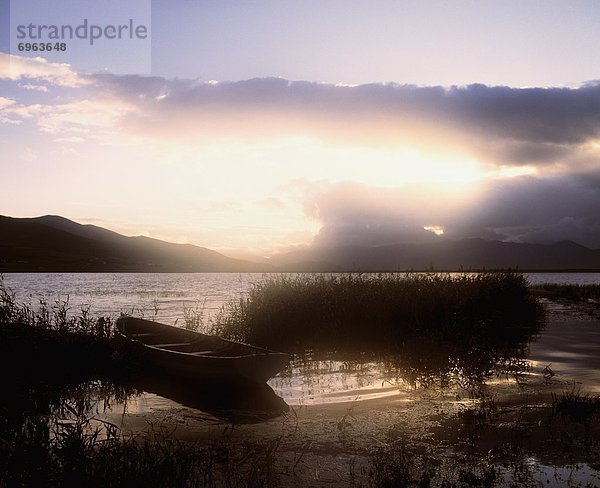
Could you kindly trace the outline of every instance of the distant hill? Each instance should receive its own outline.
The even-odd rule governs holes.
[[[478,239],[449,240],[443,239],[423,244],[399,244],[380,246],[309,247],[271,257],[266,264],[230,258],[210,249],[187,244],[175,244],[142,236],[128,237],[94,225],[83,225],[59,216],[47,216],[35,218],[15,218],[0,216],[0,272],[260,272],[279,271],[300,272],[440,270],[472,270],[506,268],[518,268],[524,270],[600,270],[600,250],[592,250],[570,241],[548,245],[511,243]]]
[[[35,218],[13,218],[0,216],[0,272],[33,272],[40,271],[63,272],[244,272],[269,270],[271,266],[230,258],[210,249],[187,244],[174,244],[142,236],[134,237],[127,237],[94,225],[82,225],[59,216],[46,216]]]
[[[423,270],[431,269],[440,270],[470,270],[509,268],[518,268],[524,270],[600,270],[600,250],[592,250],[570,241],[566,241],[550,245],[514,243],[476,239],[451,240],[441,239],[435,242],[415,244],[400,244],[381,246],[344,246],[328,248],[308,248],[274,256],[268,261],[279,269],[293,271],[297,269],[307,271],[368,271]]]

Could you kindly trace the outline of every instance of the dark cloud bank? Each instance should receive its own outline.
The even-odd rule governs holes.
[[[498,181],[489,185],[480,198],[458,210],[426,206],[427,199],[435,199],[435,195],[425,192],[421,194],[421,201],[408,200],[405,190],[384,190],[353,184],[335,185],[307,197],[307,213],[322,222],[323,226],[315,239],[315,244],[321,246],[356,245],[384,245],[396,243],[426,243],[443,239],[482,238],[521,243],[533,243],[548,244],[569,240],[593,249],[600,249],[600,175],[586,174],[556,176],[548,178],[519,177]],[[444,228],[444,237],[440,238],[422,228],[426,225],[436,225]]]
[[[369,84],[354,86],[343,86],[305,82],[293,82],[276,78],[256,79],[234,82],[206,83],[187,80],[171,80],[155,77],[96,75],[95,82],[109,92],[137,105],[140,111],[123,122],[139,130],[165,129],[172,124],[183,134],[205,131],[209,132],[255,130],[301,133],[324,139],[344,139],[353,144],[371,144],[458,145],[496,165],[550,164],[570,160],[580,164],[587,164],[585,145],[600,135],[600,84],[595,83],[576,88],[514,88],[498,86],[472,85],[448,88],[390,84]],[[264,117],[272,122],[256,129],[257,121]]]
[[[322,245],[354,244],[367,245],[401,242],[426,242],[437,237],[422,229],[424,225],[439,225],[445,227],[445,236],[453,238],[480,237],[526,243],[551,243],[569,239],[592,248],[600,248],[600,149],[594,145],[600,134],[600,84],[593,83],[577,88],[516,88],[475,85],[448,88],[382,84],[342,86],[274,79],[255,79],[237,82],[203,83],[195,81],[102,75],[95,78],[96,83],[112,94],[134,103],[139,110],[122,121],[127,129],[169,135],[168,126],[176,133],[200,138],[239,133],[273,136],[289,133],[304,134],[327,141],[342,141],[347,144],[410,145],[433,151],[457,148],[492,167],[529,165],[539,168],[538,176],[508,178],[488,183],[482,198],[466,208],[451,211],[426,205],[435,195],[421,195],[420,199],[403,196],[403,190],[385,192],[356,185],[331,186],[322,191],[306,194],[306,212],[324,224],[314,243]]]

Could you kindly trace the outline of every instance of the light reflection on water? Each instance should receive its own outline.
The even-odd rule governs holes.
[[[331,360],[317,360],[294,366],[286,370],[268,382],[275,392],[291,405],[336,403],[385,397],[399,394],[410,390],[408,383],[402,381],[395,375],[386,370],[385,364],[376,362],[354,363]]]
[[[483,363],[485,368],[473,363],[463,368],[455,366],[462,358],[451,358],[437,371],[426,361],[417,365],[413,363],[414,357],[396,356],[377,361],[360,359],[351,361],[329,360],[305,360],[297,359],[292,365],[267,382],[275,392],[290,405],[312,405],[360,401],[395,396],[404,397],[419,389],[450,392],[459,396],[478,396],[483,384],[513,383],[528,373],[529,362],[517,357],[509,358],[502,364],[498,364],[496,368],[488,368],[487,358]],[[434,349],[429,352],[432,359],[431,363],[440,364]]]

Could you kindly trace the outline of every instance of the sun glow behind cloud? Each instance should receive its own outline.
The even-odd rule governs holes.
[[[2,82],[9,88],[0,100],[0,113],[6,158],[20,163],[3,169],[2,211],[15,216],[55,213],[82,220],[97,219],[114,228],[180,242],[191,242],[216,249],[261,250],[264,254],[288,246],[315,243],[376,243],[447,236],[495,236],[514,240],[553,235],[577,229],[586,241],[594,242],[594,217],[586,211],[594,205],[593,179],[566,178],[573,167],[595,170],[600,152],[596,107],[600,86],[591,85],[576,89],[523,90],[479,85],[447,88],[381,84],[342,86],[272,79],[211,83],[160,78],[76,74],[67,66],[31,60],[18,62]],[[523,181],[544,195],[565,180],[568,191],[581,196],[580,210],[564,205],[552,216],[533,212],[539,204],[529,203],[530,217],[518,221],[510,201],[528,201]],[[22,181],[30,181],[37,189],[35,195],[23,196]],[[32,90],[24,86],[34,84],[47,87],[47,91]],[[376,239],[363,239],[361,232],[370,232]],[[571,100],[577,100],[578,113],[574,113]]]
[[[435,234],[436,235],[440,236],[444,234],[444,228],[440,226],[432,225],[427,225],[429,226],[424,226],[423,229],[431,232]]]
[[[470,185],[485,177],[485,173],[476,161],[467,157],[461,157],[449,151],[445,156],[439,153],[429,154],[419,149],[409,147],[389,148],[341,146],[325,146],[315,143],[312,148],[313,154],[319,159],[315,166],[323,169],[321,177],[334,181],[359,181],[365,184],[384,187],[398,187],[426,183],[451,189],[460,187],[462,192]]]

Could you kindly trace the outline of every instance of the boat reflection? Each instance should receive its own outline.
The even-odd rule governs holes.
[[[246,423],[256,423],[275,418],[288,412],[289,407],[283,399],[275,393],[271,387],[266,384],[232,385],[228,384],[200,383],[196,381],[177,379],[159,374],[145,374],[135,379],[132,385],[136,388],[176,402],[186,407],[192,408],[207,413],[220,420],[237,424]]]

